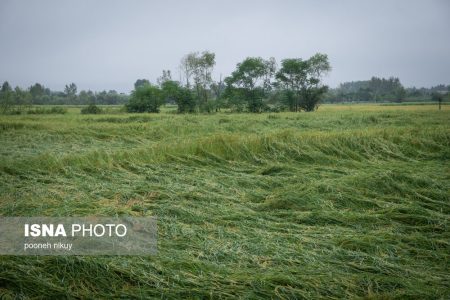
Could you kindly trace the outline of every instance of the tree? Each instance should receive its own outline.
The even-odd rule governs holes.
[[[202,54],[197,56],[195,62],[195,67],[193,71],[194,80],[197,93],[197,98],[200,102],[199,105],[201,110],[209,112],[211,108],[208,104],[208,91],[212,83],[212,71],[215,64],[215,54],[207,51],[203,51]]]
[[[81,104],[95,104],[96,102],[96,95],[90,90],[87,91],[83,90],[79,92],[78,98],[78,102]],[[112,102],[111,104],[113,104]]]
[[[196,103],[195,99],[192,94],[192,92],[188,89],[184,87],[180,87],[176,96],[175,95],[175,100],[178,106],[178,112],[181,113],[194,113],[196,110]]]
[[[64,93],[67,98],[68,98],[70,103],[74,103],[76,99],[77,89],[77,87],[75,83],[72,83],[68,85],[65,85]]]
[[[212,79],[212,73],[215,63],[215,54],[204,50],[202,53],[194,52],[188,54],[182,58],[180,65],[180,69],[186,81],[186,87],[190,89],[191,85],[190,79],[193,78],[194,84],[194,89],[196,93],[199,110],[210,112],[210,106],[208,105],[209,91],[213,82]]]
[[[162,85],[162,93],[164,98],[166,102],[168,101],[173,101],[177,104],[179,113],[194,113],[196,110],[196,102],[193,96],[191,91],[186,87],[182,87],[178,82],[170,80],[166,80]]]
[[[94,104],[93,104],[88,105],[88,106],[81,109],[81,114],[99,114],[103,113],[103,110],[99,107]]]
[[[17,107],[17,111],[18,111],[22,112],[25,108],[29,109],[31,106],[32,97],[30,92],[26,90],[24,90],[17,86],[14,90],[13,97],[13,102]]]
[[[6,81],[2,84],[1,92],[4,93],[8,92],[12,92],[12,88],[9,83],[10,82]]]
[[[433,101],[437,101],[439,106],[439,110],[441,110],[441,106],[443,99],[443,94],[439,92],[433,92],[432,95],[432,99]]]
[[[142,86],[146,85],[150,85],[150,84],[149,80],[145,79],[137,79],[135,83],[134,84],[134,88],[136,89]]]
[[[5,81],[2,85],[0,92],[0,109],[2,114],[8,113],[14,105],[13,92],[11,87],[7,81]]]
[[[411,88],[405,89],[397,77],[383,78],[373,77],[369,80],[358,81],[341,83],[339,87],[329,92],[327,101],[333,102],[356,101],[392,101],[401,102],[407,97],[427,97],[429,89],[420,88],[422,89]]]
[[[157,80],[158,85],[160,85],[161,86],[164,82],[169,81],[173,80],[172,79],[171,72],[170,70],[163,70],[162,73],[163,73],[162,76],[160,76]]]
[[[30,87],[29,90],[33,103],[40,103],[42,98],[46,93],[46,90],[43,85],[39,84],[40,83],[36,83]]]
[[[186,55],[181,58],[179,66],[180,72],[180,82],[182,77],[185,82],[185,86],[188,88],[190,88],[190,81],[192,73],[192,70],[191,65],[193,64],[191,61],[193,57],[193,53],[190,53]]]
[[[222,96],[225,89],[225,85],[223,81],[222,80],[222,75],[220,75],[220,79],[219,82],[214,82],[210,85],[210,89],[215,98],[215,102],[214,104],[216,112],[220,110],[220,108],[225,107],[226,103],[225,104],[225,100]]]
[[[128,112],[136,112],[140,113],[144,112],[159,113],[159,107],[163,104],[164,100],[162,92],[158,87],[150,84],[144,85],[139,87],[132,92],[129,102],[125,105]]]
[[[175,103],[176,101],[176,97],[179,87],[180,89],[180,85],[178,82],[171,80],[166,80],[160,85],[161,87],[162,93],[164,100],[165,103]]]
[[[226,86],[225,96],[229,98],[231,103],[239,105],[242,101],[246,102],[248,110],[251,112],[261,112],[263,107],[263,98],[268,90],[270,89],[270,79],[272,78],[275,71],[275,61],[272,57],[270,60],[265,60],[260,57],[248,57],[242,62],[237,64],[236,69],[231,75],[225,79]]]
[[[292,58],[282,60],[281,66],[280,70],[276,73],[276,78],[280,86],[285,90],[288,103],[291,111],[298,111],[302,109],[306,111],[315,111],[321,98],[327,91],[327,87],[321,84],[321,77],[327,72],[331,70],[327,55],[318,53],[307,60],[303,60],[300,58]]]
[[[6,80],[2,86],[0,90],[0,113],[4,114],[9,113],[15,113],[19,114],[23,112],[27,108],[31,105],[31,96],[29,91],[24,90],[17,86],[14,90],[12,88]]]
[[[221,96],[225,88],[225,86],[222,80],[222,75],[220,75],[220,79],[219,82],[213,82],[210,87],[212,91],[217,99],[221,98]]]
[[[400,85],[401,86],[396,87],[394,93],[396,102],[402,102],[406,96],[406,91],[404,87]]]

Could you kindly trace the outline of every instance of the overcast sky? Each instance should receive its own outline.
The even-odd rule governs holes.
[[[178,65],[182,56],[190,52],[208,50],[216,54],[215,80],[230,74],[238,62],[249,56],[275,57],[278,62],[284,58],[296,57],[307,58],[317,52],[328,54],[333,70],[324,80],[333,88],[342,82],[368,79],[372,76],[397,76],[405,86],[429,86],[439,84],[450,84],[450,0],[434,1],[379,1],[300,1],[296,0],[252,1],[142,1],[132,0],[114,1],[108,0],[46,1],[0,0],[0,82],[7,80],[13,85],[27,87],[36,82],[56,90],[62,90],[67,83],[75,82],[79,89],[104,90],[115,89],[121,92],[129,92],[137,78],[147,78],[154,83],[164,69],[171,69],[174,79],[179,79]]]

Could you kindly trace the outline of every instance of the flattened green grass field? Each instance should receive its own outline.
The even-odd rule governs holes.
[[[153,256],[0,256],[0,299],[55,298],[159,298],[164,299],[203,298],[294,299],[391,298],[448,299],[450,295],[450,238],[449,227],[450,205],[450,105],[438,111],[436,105],[385,106],[373,105],[324,105],[315,113],[176,115],[166,110],[160,114],[123,114],[81,115],[78,108],[70,108],[66,115],[34,115],[0,116],[0,216],[158,216],[158,254]]]

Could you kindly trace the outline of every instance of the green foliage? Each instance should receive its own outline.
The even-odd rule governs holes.
[[[165,82],[170,81],[172,81],[172,77],[171,72],[170,70],[163,70],[162,75],[157,80],[158,85],[162,86]]]
[[[97,103],[97,98],[95,94],[92,91],[88,90],[89,91],[81,90],[78,96],[78,102],[83,104],[87,103],[91,104],[93,103]]]
[[[264,106],[263,99],[270,88],[270,80],[272,77],[275,70],[275,63],[274,59],[265,60],[260,57],[248,57],[242,62],[237,64],[236,70],[232,72],[231,76],[224,79],[227,86],[225,92],[224,97],[228,97],[231,104],[239,110],[242,106],[242,103],[245,102],[248,110],[251,112],[261,112]]]
[[[147,84],[140,86],[132,92],[129,102],[125,105],[128,112],[134,112],[141,113],[143,112],[158,113],[161,105],[164,104],[164,96],[160,88],[157,87],[150,84]]]
[[[13,90],[11,86],[10,86],[8,82],[4,82],[0,91],[0,114],[20,114],[22,113],[31,106],[31,97],[29,92],[21,89],[20,87],[17,87]]]
[[[406,91],[404,87],[402,86],[400,86],[395,89],[394,93],[396,101],[397,102],[401,102],[405,99],[406,95]]]
[[[77,96],[77,88],[75,84],[66,85],[65,92],[52,91],[41,84],[37,83],[24,90],[18,86],[14,89],[7,84],[4,88],[8,88],[8,92],[3,94],[3,98],[0,91],[0,113],[3,109],[2,108],[10,107],[5,110],[18,111],[25,111],[29,105],[61,105],[65,104],[76,105],[87,105],[92,103],[108,105],[121,104],[125,104],[128,100],[128,96],[124,94],[120,94],[114,90],[96,92],[81,90]]]
[[[10,113],[13,107],[14,103],[13,95],[13,91],[11,87],[7,81],[5,81],[2,85],[0,92],[0,112],[1,114],[5,114]]]
[[[298,111],[302,109],[308,112],[316,110],[319,102],[327,91],[327,87],[321,84],[321,77],[327,72],[331,70],[327,55],[318,53],[307,60],[303,60],[299,58],[284,59],[282,61],[280,70],[276,74],[276,78],[280,87],[282,87],[285,91],[285,101],[291,111]]]
[[[48,101],[51,95],[51,93],[50,89],[46,88],[42,85],[38,83],[33,84],[29,89],[29,93],[31,98],[31,103],[36,104],[41,104],[44,102]]]
[[[68,85],[65,85],[64,93],[66,97],[69,101],[69,103],[74,104],[76,103],[77,91],[77,87],[75,83],[72,83]]]
[[[0,92],[3,93],[12,92],[12,88],[9,83],[10,82],[7,81],[3,82]]]
[[[192,113],[196,112],[196,100],[189,89],[183,88],[181,88],[175,99],[178,106],[178,112],[181,113]]]
[[[295,92],[291,89],[285,89],[287,90],[283,90],[281,96],[281,102],[292,112],[298,111],[298,97]]]
[[[34,109],[30,109],[25,112],[28,114],[63,114],[67,113],[67,109],[63,107],[59,107],[55,106],[50,108],[42,107],[38,107]]]
[[[148,79],[137,79],[135,83],[134,82],[134,86],[135,90],[139,88],[140,87],[147,85],[150,85],[150,83]]]
[[[272,93],[280,93],[281,97],[272,97],[272,99],[279,99],[292,111],[297,111],[301,110],[310,111],[316,110],[319,102],[327,91],[327,87],[321,84],[321,77],[327,72],[331,70],[327,55],[318,53],[307,60],[303,60],[298,58],[292,59],[284,59],[280,70],[275,74],[276,68],[276,63],[274,59],[265,60],[260,57],[250,57],[238,64],[236,70],[224,80],[227,85],[223,97],[227,98],[231,107],[238,111],[242,109],[242,103],[246,104],[248,111],[253,112],[259,112],[268,110],[268,106],[263,99],[270,99],[272,87],[275,86],[280,90]],[[277,81],[276,83],[271,82],[274,74]]]
[[[99,114],[103,113],[103,110],[99,107],[94,104],[90,104],[90,105],[81,109],[81,114]]]
[[[433,92],[431,96],[433,101],[437,101],[439,106],[439,110],[441,110],[441,106],[444,99],[444,98],[446,94],[447,98],[450,93],[440,92]],[[445,95],[443,94],[445,93]]]
[[[327,92],[328,88],[327,86],[321,86],[319,87],[310,87],[302,91],[299,106],[302,109],[307,112],[315,111],[318,107],[319,103],[323,96]]]
[[[442,93],[434,92],[431,96],[433,101],[442,102],[444,98],[444,95]]]
[[[399,78],[391,77],[387,79],[385,78],[372,77],[371,80],[350,82],[343,83],[336,89],[331,90],[326,99],[329,102],[366,101],[371,101],[380,102],[385,101],[402,102],[408,97],[426,96],[428,92],[424,90],[419,91],[418,89],[406,90],[400,82]]]
[[[163,97],[172,100],[177,104],[179,113],[192,113],[196,112],[197,104],[196,100],[191,91],[187,88],[181,86],[177,81],[168,80],[162,83],[162,89]]]
[[[202,53],[194,52],[188,54],[181,59],[180,67],[186,79],[186,87],[189,88],[191,87],[190,79],[192,78],[194,83],[193,90],[195,91],[198,109],[200,111],[211,112],[211,104],[209,103],[211,86],[213,82],[212,77],[212,73],[215,63],[215,54],[204,50]]]

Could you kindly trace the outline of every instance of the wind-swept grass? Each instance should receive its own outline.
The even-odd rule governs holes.
[[[154,256],[0,257],[0,294],[6,298],[259,298],[448,298],[450,281],[448,264],[450,249],[449,219],[450,209],[450,114],[447,106],[438,112],[434,106],[324,106],[316,113],[181,115],[165,114],[153,115],[116,114],[85,117],[70,109],[67,115],[2,116],[0,120],[0,214],[6,216],[78,216],[153,215],[158,217],[158,254]]]

